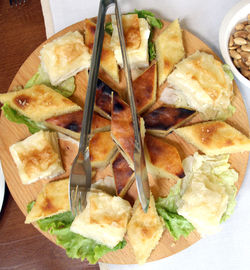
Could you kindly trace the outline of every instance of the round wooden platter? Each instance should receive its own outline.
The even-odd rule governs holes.
[[[14,199],[25,216],[27,214],[26,207],[29,202],[35,199],[46,180],[42,180],[30,185],[23,185],[20,181],[16,167],[9,152],[9,147],[18,141],[22,140],[30,135],[27,128],[23,125],[10,122],[2,115],[0,122],[0,137],[1,141],[0,148],[0,156],[7,184]],[[188,247],[200,239],[198,232],[193,232],[186,238],[181,237],[178,241],[174,240],[166,229],[158,245],[152,253],[148,261],[154,261],[174,254]],[[10,86],[9,90],[13,89],[17,86],[25,84],[37,70],[40,63],[39,56],[40,50],[44,44],[42,44],[31,54],[18,71]],[[240,92],[234,82],[234,89],[235,95],[233,99],[233,104],[236,108],[236,112],[233,117],[226,121],[244,134],[249,136],[249,125],[246,110]],[[131,245],[128,243],[124,249],[114,252],[109,253],[102,258],[101,261],[110,263],[121,264],[127,264],[136,263]],[[184,30],[183,33],[183,40],[187,56],[198,50],[213,54],[217,58],[218,58],[209,47],[196,37],[189,32]],[[239,173],[239,179],[236,185],[239,190],[243,180],[247,165],[249,152],[231,154],[230,159],[231,166]],[[167,195],[170,187],[174,184],[174,181],[167,179],[156,179],[150,178],[150,184],[152,192],[155,198]],[[82,106],[84,102],[83,98],[86,91],[87,81],[87,72],[83,71],[76,75],[76,90],[72,99],[77,103]],[[182,160],[183,159],[197,150],[173,133],[165,138],[178,148]],[[120,72],[121,84],[114,83],[103,71],[100,71],[100,78],[110,85],[114,89],[121,93],[125,88],[124,76],[122,71]],[[63,30],[52,37],[47,42],[70,31],[78,30],[83,33],[83,22],[79,22]],[[128,192],[127,196],[134,199],[138,194],[134,183]],[[55,238],[49,234],[41,231],[51,241],[55,242]],[[61,179],[67,176],[68,172],[59,178]],[[165,28],[155,33],[157,35]],[[169,23],[164,22],[164,27]],[[195,118],[191,122],[198,121]],[[159,91],[165,86],[163,85]]]

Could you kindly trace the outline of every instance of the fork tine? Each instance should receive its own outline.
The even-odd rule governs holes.
[[[80,196],[79,192],[80,194],[79,190],[76,194],[75,203],[75,211],[76,215],[79,215],[79,206]]]
[[[71,189],[70,198],[71,210],[73,215],[75,216],[76,214],[76,201],[77,187],[75,189]]]

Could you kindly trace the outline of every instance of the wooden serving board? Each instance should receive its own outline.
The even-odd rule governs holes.
[[[22,212],[26,215],[26,207],[29,202],[35,199],[38,193],[46,181],[42,180],[30,185],[23,185],[20,181],[16,167],[9,152],[9,147],[18,141],[22,140],[30,135],[26,126],[10,122],[2,115],[0,122],[0,156],[7,184],[12,195]],[[169,233],[166,229],[163,236],[155,250],[152,253],[148,261],[154,261],[174,254],[188,247],[200,239],[198,232],[192,232],[187,238],[181,237],[178,241],[174,241]],[[44,43],[31,54],[18,71],[10,86],[9,91],[17,86],[25,84],[37,70],[40,63],[39,56],[39,52]],[[233,117],[226,121],[239,130],[244,134],[249,136],[249,127],[246,109],[240,93],[234,82],[234,89],[235,95],[233,100],[233,104],[236,108],[236,112]],[[114,252],[109,253],[102,258],[103,262],[122,264],[127,264],[136,263],[132,248],[128,242],[124,249]],[[187,56],[198,50],[213,54],[217,58],[218,58],[208,46],[189,32],[184,30],[183,35],[184,44]],[[245,152],[230,155],[230,162],[232,166],[239,174],[239,179],[236,185],[239,190],[243,180],[247,165],[249,152]],[[155,198],[167,195],[170,187],[174,184],[174,181],[167,179],[156,179],[150,178],[150,184],[152,192]],[[86,91],[87,81],[87,71],[82,71],[76,77],[76,90],[72,99],[81,106],[83,105],[83,98]],[[177,147],[182,159],[198,150],[173,133],[167,137],[167,140]],[[100,77],[114,89],[123,94],[125,86],[124,76],[122,71],[120,72],[121,82],[119,85],[111,81],[109,77],[101,70]],[[63,30],[45,42],[45,43],[70,31],[78,30],[83,33],[83,23],[79,22]],[[128,197],[136,198],[137,194],[136,187],[134,183],[128,193]],[[55,238],[49,234],[41,231],[51,241],[55,242]],[[192,122],[197,121],[197,119],[193,119]],[[156,31],[156,36],[159,32],[160,31]],[[165,22],[164,27],[166,26],[167,22]]]

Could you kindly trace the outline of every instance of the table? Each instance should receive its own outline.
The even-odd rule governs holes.
[[[5,199],[2,211],[0,214],[0,270],[6,269],[39,270],[44,270],[57,269],[64,270],[72,269],[77,270],[84,269],[88,270],[90,269],[95,270],[99,269],[98,265],[90,265],[86,262],[82,262],[79,260],[68,258],[64,250],[52,243],[41,234],[31,225],[24,225],[25,217],[17,206],[7,188]],[[43,17],[39,0],[28,0],[24,6],[10,7],[9,1],[5,0],[0,1],[0,38],[1,42],[0,53],[1,64],[0,65],[0,92],[6,92],[15,74],[25,59],[31,54],[34,49],[46,39]]]

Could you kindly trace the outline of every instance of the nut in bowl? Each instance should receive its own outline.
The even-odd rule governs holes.
[[[250,87],[250,50],[250,4],[249,0],[242,0],[230,10],[224,18],[221,25],[219,33],[219,43],[221,52],[223,57],[225,61],[230,67],[230,68],[237,79],[246,86]]]

